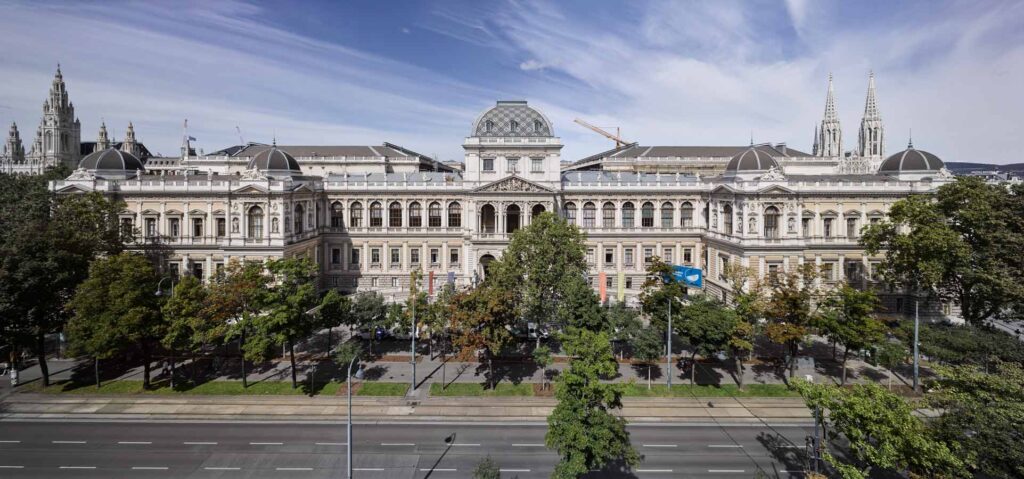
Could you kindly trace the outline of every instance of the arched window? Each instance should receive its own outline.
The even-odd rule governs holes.
[[[650,202],[645,202],[642,206],[642,222],[641,226],[645,228],[653,227],[654,223],[654,205]]]
[[[534,120],[534,132],[539,133],[543,130],[543,123],[539,120]]]
[[[361,227],[361,221],[363,217],[363,208],[360,202],[355,202],[350,205],[350,227],[356,228]]]
[[[689,202],[685,202],[680,206],[681,222],[681,226],[686,227],[693,227],[693,219],[694,209],[693,205]]]
[[[622,227],[626,228],[630,228],[634,227],[635,211],[634,205],[630,202],[625,202],[622,207]]]
[[[770,206],[764,210],[764,234],[766,238],[777,238],[779,234],[778,227],[779,211],[775,206]]]
[[[546,211],[545,207],[541,204],[537,204],[532,207],[531,212],[531,221],[538,216]]]
[[[482,232],[486,234],[491,234],[495,233],[496,223],[496,217],[494,205],[486,204],[480,210],[481,219],[480,224]]]
[[[428,226],[436,228],[437,227],[441,227],[441,205],[437,202],[432,202],[428,207]]]
[[[674,225],[674,208],[672,204],[668,202],[664,202],[661,207],[661,228],[672,228]]]
[[[461,207],[460,203],[456,202],[451,202],[448,207],[448,227],[461,227],[461,222],[462,214]]]
[[[303,229],[304,209],[301,204],[296,204],[294,208],[294,233],[297,234],[302,233]]]
[[[602,213],[603,217],[602,226],[605,228],[615,228],[615,211],[616,209],[614,203],[610,202],[605,202],[602,207]]]
[[[248,215],[248,237],[252,239],[261,239],[263,236],[263,222],[264,216],[263,209],[257,205],[250,208]]]
[[[564,212],[566,220],[569,224],[574,225],[576,224],[577,214],[577,208],[575,204],[571,202],[564,204]]]
[[[513,120],[510,123],[510,132],[514,133],[518,132],[519,125],[517,121]]]
[[[583,221],[582,226],[585,228],[594,228],[596,221],[596,205],[591,202],[586,202],[583,208]]]
[[[519,205],[511,204],[506,209],[506,233],[514,233],[520,226],[520,215],[521,211]]]
[[[389,227],[402,227],[402,206],[400,202],[394,201],[389,206]]]
[[[414,202],[409,205],[409,213],[408,223],[409,227],[422,227],[422,210],[421,206],[419,202]]]
[[[383,223],[383,214],[381,202],[375,201],[370,205],[370,227],[381,227]]]
[[[728,235],[733,235],[733,210],[731,205],[726,204],[723,209],[723,219],[724,233]]]
[[[485,132],[492,132],[494,126],[493,121],[489,120],[488,120],[486,121],[485,122]]]
[[[331,207],[331,228],[340,228],[344,226],[343,210],[344,208],[340,202],[334,202]]]

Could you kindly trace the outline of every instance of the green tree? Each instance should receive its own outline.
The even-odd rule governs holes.
[[[806,338],[812,326],[817,323],[819,317],[815,300],[821,295],[815,284],[819,274],[812,263],[797,267],[796,270],[778,274],[772,284],[765,310],[767,322],[764,329],[766,337],[772,342],[783,345],[786,351],[786,363],[791,378],[795,375],[796,363],[800,345]]]
[[[601,331],[612,332],[612,327],[595,291],[589,285],[582,276],[565,278],[565,282],[562,292],[562,296],[556,310],[557,324],[567,327],[585,328],[594,331]]]
[[[728,345],[729,352],[734,361],[734,366],[738,388],[743,391],[744,385],[744,369],[743,360],[753,352],[759,321],[765,317],[765,311],[767,307],[767,294],[765,288],[765,284],[752,269],[736,265],[730,265],[726,271],[726,278],[732,292],[732,303],[736,318],[736,322],[730,334]]]
[[[266,351],[259,351],[249,346],[246,340],[255,328],[254,322],[262,312],[267,299],[270,278],[264,271],[262,262],[241,262],[232,260],[227,266],[226,270],[215,278],[208,290],[206,314],[212,322],[227,325],[227,333],[224,337],[225,342],[239,338],[239,347],[242,357],[242,376],[243,387],[247,387],[247,376],[245,372],[245,361],[260,361],[265,357]]]
[[[888,370],[887,379],[888,387],[891,391],[892,381],[892,377],[896,368],[906,363],[909,356],[909,352],[906,346],[901,343],[889,340],[885,340],[878,344],[874,354],[874,359],[882,366]]]
[[[546,369],[553,364],[554,360],[551,349],[546,346],[542,345],[535,348],[532,353],[532,359],[533,361],[541,371],[543,379],[542,386],[546,390],[548,386],[548,375],[549,371]]]
[[[644,327],[637,310],[628,306],[623,302],[617,302],[606,308],[605,312],[605,316],[610,329],[613,342],[613,347],[617,344],[627,344],[631,342],[635,332]],[[623,353],[622,348],[618,353],[621,359]]]
[[[575,479],[595,469],[601,469],[613,461],[620,460],[631,467],[639,463],[639,455],[631,445],[624,418],[614,415],[612,411],[621,408],[622,385],[600,381],[616,374],[617,365],[611,351],[611,344],[605,332],[594,332],[584,329],[575,329],[562,337],[565,350],[570,357],[569,367],[559,377],[555,393],[558,403],[548,418],[548,430],[545,440],[547,446],[557,451],[561,458],[552,475],[555,479]]]
[[[451,331],[453,345],[458,352],[459,360],[468,361],[481,357],[487,361],[489,370],[488,381],[493,379],[492,358],[514,342],[514,337],[511,331],[516,320],[514,293],[506,289],[486,283],[476,288],[457,294],[451,301],[449,314],[452,326]]]
[[[253,340],[247,343],[254,356],[265,359],[264,354],[270,345],[285,345],[288,351],[293,389],[298,387],[294,348],[296,341],[309,336],[318,324],[318,317],[310,312],[317,304],[317,267],[310,260],[303,258],[270,259],[266,265],[271,277],[271,286],[266,297],[264,314],[257,315],[254,319],[254,329],[258,333]]]
[[[920,352],[934,361],[949,365],[972,364],[988,368],[994,361],[1013,362],[1024,365],[1024,344],[1016,338],[1002,331],[982,326],[939,324],[921,324],[919,330]],[[913,323],[905,322],[900,325],[899,334],[908,348],[912,348],[913,338]]]
[[[729,347],[733,332],[738,321],[736,313],[717,300],[705,295],[696,295],[691,297],[690,302],[681,309],[680,320],[674,323],[675,332],[689,343],[691,347],[691,384],[695,384],[696,358],[698,354],[706,358]]]
[[[585,259],[585,235],[575,226],[568,223],[550,211],[533,217],[529,225],[516,231],[513,235],[501,258],[490,264],[487,281],[502,289],[513,292],[518,316],[540,325],[550,325],[554,319],[564,319],[558,312],[559,306],[567,295],[567,288],[578,288],[577,280],[583,277],[587,270]]]
[[[629,341],[633,358],[644,363],[647,371],[648,385],[649,390],[651,387],[651,373],[654,363],[658,361],[664,355],[666,346],[664,330],[660,330],[653,326],[637,328],[630,333]]]
[[[823,333],[834,342],[843,346],[841,384],[845,386],[847,378],[847,363],[850,352],[874,347],[885,341],[885,325],[872,315],[880,303],[873,291],[860,291],[844,283],[825,299],[824,310],[820,318],[819,325]]]
[[[377,339],[376,332],[378,328],[386,328],[393,325],[389,322],[388,306],[381,295],[374,292],[357,293],[352,301],[349,320],[346,324],[352,329],[368,331],[370,338],[370,353],[373,353],[373,347]]]
[[[94,261],[89,270],[89,277],[80,284],[69,306],[74,314],[68,325],[70,345],[73,352],[103,359],[124,355],[129,352],[137,352],[142,359],[144,368],[143,381],[144,388],[149,388],[152,353],[166,333],[166,325],[161,315],[159,299],[155,294],[159,281],[159,277],[149,262],[140,254],[122,253]]]
[[[880,265],[883,278],[895,286],[913,290],[920,289],[934,294],[938,299],[959,304],[964,320],[972,324],[979,324],[1005,308],[1024,303],[1024,220],[1021,216],[1024,188],[988,184],[976,177],[960,177],[955,182],[940,186],[934,195],[916,195],[895,202],[888,213],[888,219],[867,227],[861,240],[870,255],[885,251],[885,259]]]
[[[348,369],[353,360],[361,356],[363,352],[361,346],[357,343],[348,340],[340,345],[332,358],[335,364],[342,373],[346,381],[348,380],[348,375],[350,371]]]
[[[492,460],[489,455],[482,460],[481,460],[473,470],[473,479],[500,479],[501,475],[500,470],[496,463]]]
[[[825,450],[824,459],[836,468],[844,479],[863,479],[868,477],[873,468],[896,472],[907,471],[914,478],[932,478],[961,477],[965,471],[963,462],[943,443],[933,438],[923,421],[913,414],[913,410],[906,400],[874,384],[856,385],[849,388],[811,384],[798,379],[795,384],[810,409],[818,409],[829,424],[828,433],[832,440],[841,435],[848,441],[848,447],[858,464],[844,463]]]
[[[174,286],[172,294],[161,308],[167,329],[161,341],[162,346],[171,352],[172,376],[174,372],[174,357],[179,351],[193,355],[207,346],[221,341],[226,332],[227,325],[222,322],[211,321],[207,315],[207,291],[201,281],[190,275],[186,275]]]
[[[69,317],[66,306],[76,288],[88,275],[89,263],[99,255],[119,253],[131,232],[123,235],[117,218],[124,204],[106,199],[101,193],[57,195],[48,190],[48,181],[66,176],[66,170],[60,169],[37,176],[0,174],[0,334],[9,344],[12,364],[16,366],[17,350],[24,348],[35,352],[44,385],[49,385],[49,372],[45,354],[45,336],[63,329]]]
[[[1024,477],[1024,396],[1024,370],[1020,364],[1008,363],[998,363],[991,375],[972,365],[937,368],[937,378],[930,386],[931,393],[927,397],[928,404],[943,414],[928,423],[929,429],[952,449],[956,456],[964,459],[976,473],[983,477],[1007,479]]]
[[[344,295],[335,289],[331,289],[325,293],[321,300],[316,312],[318,319],[318,328],[327,328],[328,332],[326,354],[330,354],[332,347],[333,329],[341,326],[350,322],[351,309],[352,307],[350,298]]]
[[[659,257],[653,257],[651,263],[647,269],[647,278],[642,286],[643,290],[639,298],[644,312],[649,319],[650,323],[663,330],[667,329],[669,309],[673,312],[673,322],[680,316],[682,308],[682,300],[686,297],[687,289],[684,284],[671,280],[673,272],[672,266],[664,262]]]

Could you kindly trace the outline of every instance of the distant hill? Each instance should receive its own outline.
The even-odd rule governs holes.
[[[945,162],[945,166],[954,173],[961,173],[975,171],[991,171],[995,170],[1002,171],[1017,171],[1024,172],[1024,163],[1004,164],[1006,165],[965,162]]]

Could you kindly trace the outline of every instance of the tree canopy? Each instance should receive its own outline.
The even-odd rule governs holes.
[[[846,366],[850,352],[877,346],[885,340],[886,329],[884,324],[873,316],[879,302],[873,291],[860,291],[844,283],[825,298],[824,310],[819,321],[819,327],[827,337],[844,348],[842,359],[841,384],[846,385],[847,373]]]
[[[698,354],[706,358],[718,352],[726,350],[729,346],[738,321],[737,315],[734,311],[715,299],[705,295],[694,295],[682,309],[679,320],[673,324],[676,333],[691,345],[691,384],[695,382],[696,366],[696,358]]]

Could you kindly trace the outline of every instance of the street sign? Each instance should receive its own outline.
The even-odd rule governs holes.
[[[675,281],[681,282],[686,285],[698,288],[703,288],[703,271],[699,268],[677,265],[672,265],[673,270],[672,277]]]

